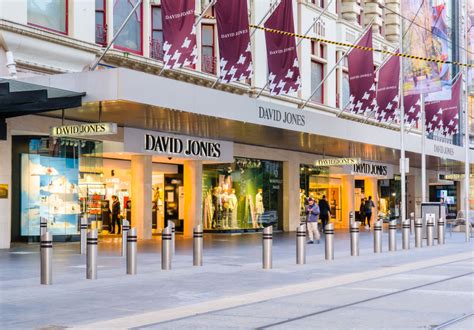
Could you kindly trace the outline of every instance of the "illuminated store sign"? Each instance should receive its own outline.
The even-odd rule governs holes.
[[[258,118],[268,121],[272,121],[292,126],[304,127],[306,124],[306,120],[305,115],[301,114],[294,113],[287,111],[283,111],[278,109],[267,107],[262,106],[258,106]]]
[[[335,158],[331,159],[319,159],[315,161],[314,165],[317,166],[336,166],[353,165],[358,164],[361,162],[360,158]]]
[[[456,181],[460,181],[464,180],[465,176],[465,174],[440,174],[439,177],[440,180]],[[474,174],[470,174],[470,178],[474,178]]]
[[[54,137],[69,137],[80,136],[78,137],[87,136],[108,135],[117,134],[117,123],[88,123],[90,124],[72,125],[67,125],[52,127],[50,131],[50,135]]]
[[[165,156],[170,157],[199,159],[204,160],[222,160],[233,159],[233,142],[221,141],[172,134],[160,132],[147,131],[129,128],[124,128],[124,151],[128,152],[150,154]]]
[[[356,164],[352,166],[351,174],[360,175],[371,176],[384,177],[388,178],[393,177],[393,166],[385,164],[372,163],[364,162],[359,163],[361,164]]]

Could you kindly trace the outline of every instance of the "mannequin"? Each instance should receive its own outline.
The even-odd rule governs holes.
[[[260,188],[257,190],[255,207],[257,222],[259,227],[263,227],[262,220],[262,216],[265,210],[264,210],[262,189]]]
[[[225,230],[226,229],[230,227],[230,212],[228,200],[229,199],[229,195],[226,189],[221,196],[222,200],[223,218],[223,222],[222,226]]]
[[[235,189],[233,189],[232,188],[231,193],[228,197],[228,205],[230,213],[231,219],[230,227],[232,228],[236,228],[238,227],[237,222],[237,206],[238,202],[237,198],[235,194]]]
[[[306,198],[305,190],[304,189],[300,189],[300,215],[305,215],[305,210],[307,196]]]

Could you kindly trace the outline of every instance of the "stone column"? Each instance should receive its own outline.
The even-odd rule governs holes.
[[[360,14],[361,10],[358,0],[342,0],[341,6],[341,10],[342,16],[345,20],[352,22],[357,22],[357,16]]]
[[[398,43],[399,41],[401,30],[401,18],[396,14],[400,14],[400,0],[385,0],[385,6],[388,8],[385,12],[385,38],[389,41]]]
[[[131,174],[132,180],[131,187],[132,227],[136,227],[138,239],[152,239],[152,157],[148,155],[133,155],[131,158]]]
[[[193,233],[193,228],[197,225],[202,223],[202,174],[203,172],[202,161],[186,160],[184,163],[184,190],[185,194],[184,199],[185,204],[184,207],[184,237],[192,237]]]
[[[382,18],[383,13],[382,8],[379,4],[383,6],[384,0],[364,0],[364,23],[368,25],[372,21],[372,30],[374,34],[380,34],[380,30],[383,24],[383,16]]]
[[[6,249],[10,248],[11,236],[11,203],[12,189],[11,185],[12,167],[11,165],[12,161],[12,138],[7,124],[7,141],[0,141],[0,185],[7,185],[8,191],[8,197],[0,199],[0,249]]]
[[[344,176],[343,175],[342,184],[342,220],[344,229],[349,227],[349,214],[351,211],[354,212],[354,218],[355,216],[355,211],[358,206],[354,204],[355,196],[355,182],[354,175],[348,175]]]
[[[378,194],[378,179],[376,178],[366,178],[365,181],[365,194],[364,194],[367,199],[371,196],[372,196],[372,200],[373,200],[376,207],[373,211],[373,217],[371,221],[371,224],[378,216],[378,205],[379,201]]]
[[[300,161],[296,154],[288,160],[283,163],[283,212],[283,227],[284,231],[295,231],[300,222],[300,197],[299,193],[300,187]]]

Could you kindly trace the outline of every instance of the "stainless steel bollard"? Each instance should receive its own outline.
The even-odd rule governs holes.
[[[41,241],[41,237],[47,232],[47,219],[42,217],[40,217],[40,239]]]
[[[49,232],[45,232],[41,237],[40,247],[41,269],[41,285],[52,285],[52,265],[53,249],[52,234]]]
[[[126,256],[128,243],[127,244],[128,240],[127,238],[128,236],[128,232],[130,229],[130,224],[128,220],[124,219],[122,225],[122,249],[121,254],[122,256]]]
[[[306,228],[304,224],[300,224],[297,228],[296,237],[296,264],[305,264],[306,262]]]
[[[375,222],[374,227],[374,253],[381,253],[382,251],[382,222],[383,221],[379,220]]]
[[[440,217],[438,220],[438,244],[445,244],[445,222],[444,218]]]
[[[268,226],[263,229],[262,238],[262,243],[263,247],[262,251],[262,263],[263,269],[271,269],[272,267],[272,250],[273,228],[270,224],[270,226]]]
[[[355,222],[354,222],[350,224],[350,229],[351,247],[351,256],[359,256],[359,224]]]
[[[171,268],[171,264],[172,242],[172,229],[170,225],[169,225],[163,229],[162,236],[162,258],[161,262],[162,266],[162,270],[170,270]]]
[[[127,245],[126,258],[127,270],[127,274],[131,275],[135,275],[137,272],[137,237],[136,228],[132,228],[127,230],[127,239],[126,237]]]
[[[414,232],[415,226],[415,212],[411,212],[409,218],[410,234],[411,236]]]
[[[426,225],[427,235],[427,246],[433,246],[434,244],[434,222],[431,220],[433,219],[427,219]]]
[[[202,266],[203,264],[203,227],[201,223],[200,225],[196,226],[193,231],[193,265],[196,266]]]
[[[354,217],[354,213],[355,212],[351,211],[349,213],[349,224],[353,224],[355,221]]]
[[[93,229],[88,232],[87,237],[87,255],[86,278],[88,279],[97,279],[97,265],[98,243],[98,229]]]
[[[402,243],[403,249],[410,249],[410,233],[411,219],[408,219],[404,221],[402,225]]]
[[[416,219],[415,222],[415,247],[417,248],[421,248],[422,246],[422,226],[423,228],[422,220],[420,219]]]
[[[396,246],[396,238],[397,224],[397,220],[393,220],[389,222],[389,251],[396,251],[397,247]]]
[[[171,240],[171,255],[174,256],[175,254],[175,225],[174,221],[168,220],[168,226],[172,227],[171,228],[171,235],[172,233]]]
[[[334,258],[334,224],[330,223],[325,226],[325,259],[328,260],[333,260]]]
[[[83,216],[81,219],[80,232],[80,251],[81,255],[85,255],[86,254],[87,242],[87,236],[88,224],[88,220],[86,216]]]

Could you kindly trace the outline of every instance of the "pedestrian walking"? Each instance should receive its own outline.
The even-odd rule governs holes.
[[[113,195],[112,198],[113,201],[112,206],[112,214],[111,229],[111,233],[114,234],[115,232],[115,226],[117,223],[118,229],[117,235],[121,233],[121,225],[119,217],[121,210],[120,203],[116,195]]]
[[[318,217],[320,213],[320,211],[319,207],[315,202],[315,201],[311,196],[308,200],[308,205],[306,206],[307,224],[307,228],[309,237],[308,244],[312,244],[314,243],[314,239],[317,239],[316,240],[319,245],[320,239],[320,233],[318,227]]]
[[[368,200],[365,201],[364,209],[366,222],[367,223],[366,228],[370,230],[370,223],[372,215],[372,209],[375,208],[375,205],[372,199],[372,196],[369,196]]]
[[[322,199],[319,200],[318,204],[320,211],[320,218],[322,225],[322,230],[324,233],[326,225],[329,223],[329,220],[331,216],[330,210],[330,206],[327,200],[325,194],[324,196],[323,194]]]
[[[362,197],[361,202],[359,209],[359,221],[360,221],[362,226],[365,226],[365,198],[363,198]]]

